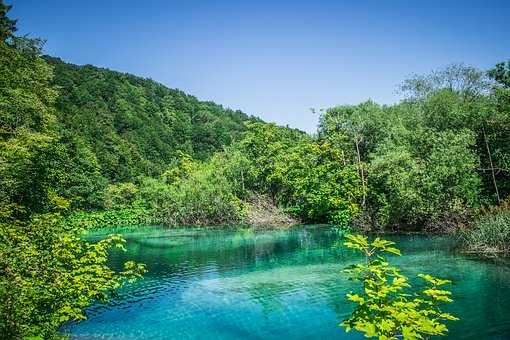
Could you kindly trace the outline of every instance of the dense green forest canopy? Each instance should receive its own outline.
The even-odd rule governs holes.
[[[464,217],[475,208],[500,202],[510,194],[510,141],[509,86],[493,77],[493,70],[487,73],[462,65],[453,65],[425,76],[416,76],[404,82],[402,86],[406,99],[395,105],[381,106],[370,101],[354,106],[342,106],[329,109],[322,115],[319,130],[320,139],[335,141],[348,140],[342,150],[350,150],[359,166],[362,179],[366,188],[365,213],[371,225],[422,225],[433,222],[443,223],[450,218]]]
[[[43,57],[53,68],[53,83],[59,94],[55,106],[62,144],[71,149],[68,153],[75,163],[82,165],[80,158],[96,169],[94,183],[100,183],[132,181],[139,176],[159,176],[168,164],[182,152],[200,160],[206,159],[226,145],[239,138],[244,129],[243,122],[256,119],[238,111],[230,110],[211,102],[203,102],[178,90],[170,89],[152,80],[90,66],[78,66],[66,63],[56,58]],[[67,193],[85,199],[78,205],[87,208],[98,208],[102,205],[92,193],[85,197],[80,191]],[[90,191],[97,191],[96,187]]]
[[[244,129],[243,122],[255,119],[239,111],[230,110],[214,103],[201,101],[178,90],[170,89],[154,81],[89,65],[81,66],[66,63],[56,58],[43,57],[54,69],[54,83],[60,94],[56,103],[60,126],[59,130],[70,136],[78,136],[81,143],[87,145],[95,155],[101,167],[101,172],[107,179],[116,182],[129,180],[141,174],[154,176],[161,174],[167,164],[181,151],[201,160],[206,159],[224,146],[239,138]]]
[[[242,138],[204,162],[191,159],[172,163],[166,173],[180,173],[170,181],[166,175],[131,184],[131,190],[124,184],[110,187],[106,195],[114,208],[141,206],[153,212],[155,218],[166,224],[205,224],[217,221],[225,223],[229,219],[217,219],[218,215],[234,217],[231,222],[243,220],[243,202],[249,202],[252,195],[263,195],[289,214],[307,223],[354,224],[367,229],[427,229],[446,230],[468,224],[482,208],[503,202],[510,193],[510,140],[509,87],[492,75],[496,71],[484,72],[465,65],[452,65],[428,75],[414,77],[401,84],[405,99],[395,105],[382,105],[369,101],[356,105],[338,106],[322,112],[317,135],[311,136],[299,131],[261,122],[247,123]],[[223,206],[225,210],[203,215],[198,219],[186,219],[186,211],[209,211],[211,206]],[[172,216],[182,214],[180,218],[167,218],[170,211]],[[209,179],[202,177],[208,168]],[[225,194],[218,196],[219,185]],[[185,170],[182,164],[191,164]]]
[[[19,84],[5,84],[5,88],[13,89],[19,85],[18,92],[29,83],[33,91],[37,85],[47,92],[36,94],[47,106],[38,112],[26,113],[24,122],[19,121],[19,111],[11,107],[12,112],[6,123],[12,123],[8,129],[20,128],[22,124],[34,130],[50,129],[53,136],[51,145],[53,165],[51,169],[60,173],[52,175],[53,188],[61,195],[71,200],[74,207],[93,209],[102,207],[102,193],[108,183],[134,181],[139,176],[158,176],[181,153],[185,153],[199,160],[207,159],[216,151],[238,139],[244,130],[244,121],[257,120],[241,112],[231,110],[210,102],[203,102],[178,90],[170,89],[154,81],[91,66],[78,66],[65,63],[56,58],[38,56],[38,46],[34,46],[32,60],[26,65],[14,64],[16,58],[21,59],[26,58],[11,51],[4,65],[6,74],[17,67],[20,74]],[[29,72],[41,72],[35,82],[22,84]],[[18,39],[18,45],[24,40]]]

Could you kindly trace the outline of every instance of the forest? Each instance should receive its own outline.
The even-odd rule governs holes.
[[[107,301],[118,288],[141,278],[147,270],[142,262],[126,261],[120,270],[107,265],[110,249],[124,247],[125,239],[114,234],[97,243],[82,239],[83,230],[119,225],[208,226],[220,225],[265,226],[269,225],[324,224],[365,233],[405,233],[448,234],[461,240],[462,251],[503,257],[510,252],[510,61],[499,63],[487,71],[455,63],[426,75],[415,75],[400,84],[401,101],[391,105],[380,105],[370,99],[357,105],[342,105],[320,111],[320,123],[314,135],[263,121],[256,117],[199,99],[151,80],[90,65],[79,66],[42,54],[43,40],[16,36],[16,21],[8,17],[9,6],[0,3],[0,338],[55,338],[62,324],[86,318],[85,309],[95,301]]]

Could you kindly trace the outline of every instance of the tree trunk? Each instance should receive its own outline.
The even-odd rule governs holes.
[[[491,154],[490,148],[488,143],[486,134],[485,129],[483,126],[482,129],[485,144],[488,156],[492,178],[498,203],[501,201],[495,175],[494,167]]]
[[[365,207],[366,197],[366,192],[365,177],[363,168],[361,162],[361,158],[359,146],[359,142],[360,140],[356,137],[355,141],[357,156],[358,167],[360,175],[362,182],[362,188],[363,192],[362,205],[363,209]]]

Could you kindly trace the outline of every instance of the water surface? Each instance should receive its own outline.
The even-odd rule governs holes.
[[[107,305],[98,304],[88,309],[88,320],[68,325],[65,330],[75,339],[361,339],[359,335],[345,332],[337,325],[352,312],[353,305],[345,301],[345,294],[356,287],[342,273],[343,267],[361,259],[350,250],[333,247],[338,237],[329,227],[306,226],[287,230],[268,230],[264,231],[212,229],[166,229],[149,227],[100,231],[88,236],[92,239],[99,239],[109,232],[121,232],[127,240],[127,252],[112,254],[112,265],[119,267],[127,258],[146,263],[148,271],[144,279],[122,289],[119,296]],[[453,280],[454,284],[451,288],[455,301],[447,310],[457,315],[462,320],[449,324],[451,339],[510,339],[510,264],[504,261],[491,262],[468,258],[453,251],[453,241],[442,237],[406,236],[391,236],[405,255],[401,257],[391,257],[392,261],[402,266],[405,274],[412,276],[424,272]]]

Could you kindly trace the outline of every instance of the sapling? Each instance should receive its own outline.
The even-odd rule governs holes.
[[[425,283],[425,287],[417,293],[411,292],[411,285],[407,277],[403,275],[398,267],[390,265],[383,254],[388,253],[400,256],[400,250],[396,248],[394,242],[378,238],[370,242],[367,237],[360,235],[346,235],[347,240],[344,245],[361,253],[366,257],[364,263],[353,264],[344,269],[351,279],[362,283],[362,291],[358,294],[352,292],[347,295],[347,299],[357,304],[350,317],[343,321],[340,325],[348,331],[355,330],[364,333],[365,337],[376,337],[382,340],[403,338],[407,340],[428,338],[426,336],[438,336],[445,335],[448,331],[445,321],[459,320],[454,316],[441,310],[440,305],[452,302],[451,292],[441,288],[447,284],[451,284],[449,280],[439,279],[427,274],[418,275]]]

